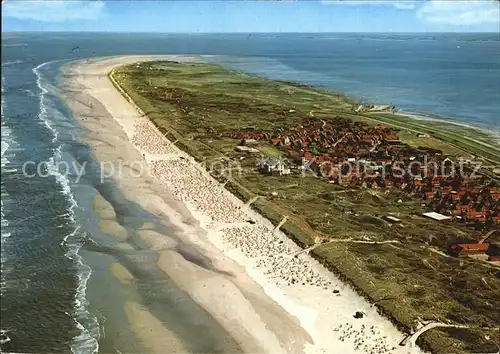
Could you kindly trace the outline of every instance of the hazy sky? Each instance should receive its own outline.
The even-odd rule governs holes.
[[[459,1],[413,1],[409,0],[393,1],[355,1],[343,0],[321,1],[238,1],[234,0],[214,1],[197,1],[189,0],[167,1],[109,1],[93,0],[80,1],[72,0],[66,1],[46,0],[40,1],[8,0],[2,3],[2,31],[111,31],[144,32],[337,32],[500,32],[500,2],[496,0],[478,1],[463,0]]]

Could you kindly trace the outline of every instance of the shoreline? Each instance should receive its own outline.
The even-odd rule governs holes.
[[[168,225],[176,228],[175,236],[188,246],[203,251],[203,255],[213,263],[213,270],[200,266],[174,248],[175,242],[168,242],[171,235],[166,233],[149,232],[141,227],[138,231],[141,242],[146,244],[149,249],[160,257],[147,262],[148,267],[158,268],[185,293],[191,297],[214,320],[222,324],[227,333],[232,337],[245,352],[285,352],[282,348],[291,346],[291,352],[301,353],[302,343],[309,340],[309,336],[300,327],[292,317],[264,295],[262,290],[246,275],[241,267],[230,260],[219,256],[219,251],[209,244],[203,230],[198,226],[198,222],[179,201],[174,201],[169,192],[148,175],[139,178],[131,176],[133,171],[127,169],[120,178],[113,179],[126,199],[138,204],[144,210],[157,218],[161,224]],[[103,108],[115,115],[103,114],[92,102],[91,107],[82,107],[76,102],[80,93],[75,93],[76,100],[70,97],[67,101],[72,110],[75,121],[89,130],[84,139],[89,145],[96,160],[100,162],[113,162],[124,160],[129,162],[144,161],[141,155],[132,145],[126,133],[133,129],[135,120],[145,123],[149,122],[148,118],[140,117],[111,84],[107,76],[109,70],[105,69],[102,73],[89,70],[82,74],[73,72],[68,80],[80,85],[79,89],[90,96],[95,95],[99,98],[103,90],[109,90],[108,94],[102,93],[106,98],[109,105]],[[148,322],[143,319],[161,317],[161,313],[129,312],[126,307],[127,314],[137,314],[129,319],[130,326],[152,352],[164,352],[165,348],[161,338],[148,335]],[[232,288],[231,295],[234,305],[238,304],[250,314],[253,307],[267,309],[268,313],[260,313],[248,319],[238,317],[238,313],[230,308],[224,309],[224,303],[229,297],[225,288]],[[237,348],[222,348],[220,342],[218,347],[200,347],[195,352],[203,351],[234,352]],[[154,331],[160,333],[168,331],[169,323],[164,322],[162,327],[156,326]],[[186,320],[193,325],[193,335],[197,330],[199,318]],[[213,335],[211,327],[206,327],[201,336]],[[246,327],[233,325],[239,320],[246,323]],[[177,350],[185,353],[191,345],[187,345]],[[82,86],[79,80],[92,82],[89,86]],[[101,59],[104,61],[109,60],[121,63],[119,59]],[[79,62],[70,68],[78,70]],[[255,339],[263,339],[263,346]],[[100,65],[98,59],[91,64]],[[133,57],[132,61],[137,61],[137,57]]]
[[[485,127],[468,124],[453,120],[453,118],[449,118],[449,119],[428,113],[412,112],[404,112],[406,111],[396,109],[394,115],[413,119],[419,121],[425,121],[448,124],[459,127],[478,131],[496,140],[496,144],[500,144],[500,128],[489,130],[488,131]],[[383,113],[388,113],[386,112],[380,112]]]
[[[413,119],[417,121],[425,121],[448,124],[454,126],[478,131],[483,134],[487,135],[495,140],[496,144],[500,146],[500,127],[492,131],[487,129],[485,125],[476,125],[458,121],[456,118],[442,116],[429,112],[404,111],[405,109],[391,103],[385,103],[375,102],[368,99],[363,99],[357,96],[332,88],[321,85],[308,84],[304,84],[299,81],[276,79],[264,75],[248,73],[240,69],[230,68],[230,69],[243,74],[266,79],[290,84],[322,92],[323,91],[343,97],[347,101],[354,107],[361,105],[387,106],[394,107],[394,113],[389,110],[376,110],[359,112],[362,114],[386,114]],[[225,61],[206,61],[225,67]],[[219,55],[199,55],[204,62],[204,58],[219,57]]]
[[[262,227],[263,237],[248,245],[239,245],[248,250],[260,242],[282,245],[292,251],[302,250],[282,233],[274,233],[270,222],[254,212],[243,208],[243,202],[223,188],[214,184],[205,187],[228,199],[234,207],[235,219],[231,225],[217,225],[186,195],[182,201],[182,193],[190,189],[189,185],[180,185],[171,175],[164,184],[172,191],[177,187],[177,196],[184,204],[192,217],[198,221],[206,235],[202,235],[182,224],[182,218],[177,219],[178,226],[185,229],[185,239],[210,253],[215,264],[225,267],[234,262],[246,270],[237,277],[247,277],[261,286],[274,304],[278,304],[299,321],[315,344],[309,344],[303,334],[296,338],[303,338],[303,349],[307,352],[324,352],[333,347],[346,352],[357,349],[368,352],[382,348],[382,343],[388,344],[386,352],[400,353],[421,352],[418,348],[400,347],[399,343],[405,336],[386,319],[377,313],[376,307],[370,304],[316,261],[307,255],[300,255],[298,264],[306,264],[321,278],[327,279],[335,288],[297,284],[290,286],[277,285],[272,277],[266,274],[237,245],[238,238],[232,238],[230,230],[237,229],[254,231],[254,225],[238,225],[245,222],[245,218],[238,220],[238,211],[257,221],[256,226]],[[190,156],[171,145],[148,119],[139,113],[134,115],[130,108],[134,109],[115,88],[108,79],[107,72],[119,65],[157,58],[153,56],[143,57],[119,57],[92,59],[82,65],[82,61],[71,64],[70,68],[86,89],[87,93],[97,99],[112,116],[115,124],[123,129],[131,145],[145,157],[145,164],[150,172],[153,165],[159,161],[180,163],[181,171],[189,171],[210,181],[211,177]],[[204,307],[212,307],[209,311],[228,330],[231,322],[237,319],[239,325],[232,329],[232,335],[242,338],[241,327],[246,335],[260,341],[264,351],[276,352],[283,351],[283,343],[276,343],[276,335],[269,335],[268,322],[255,333],[252,327],[260,318],[251,318],[258,310],[251,302],[249,307],[247,298],[238,295],[234,299],[242,308],[236,307],[240,311],[246,309],[244,317],[234,313],[229,320],[224,303],[214,309],[210,294],[201,294],[204,290],[192,278],[190,284],[184,279],[174,279],[179,276],[172,271],[171,264],[179,268],[180,261],[171,255],[171,251],[160,251],[159,266],[177,282],[182,283],[186,291],[192,294],[195,300]],[[137,127],[136,123],[144,124],[152,129],[161,143],[158,147],[163,148],[167,145],[170,151],[157,154],[141,149],[137,140],[133,145]],[[145,208],[169,215],[169,220],[179,216],[172,210],[166,209],[162,200],[146,201],[131,190],[126,198],[139,199],[138,203]],[[378,327],[378,335],[365,333],[369,326]],[[362,319],[356,319],[352,316],[358,310],[368,314]],[[200,270],[189,266],[191,276],[196,279]],[[103,157],[94,146],[93,152],[101,162]],[[218,286],[233,286],[225,279]],[[341,289],[340,296],[333,296],[332,290]],[[158,181],[165,171],[161,170],[154,180]],[[81,123],[92,131],[92,124]],[[339,325],[348,326],[349,330],[341,329]],[[92,79],[92,75],[99,75],[98,79]],[[361,337],[364,347],[359,344]],[[384,341],[380,340],[384,336],[388,338]],[[250,289],[256,286],[247,284]],[[225,230],[223,226],[232,226]],[[218,251],[213,251],[214,244]]]

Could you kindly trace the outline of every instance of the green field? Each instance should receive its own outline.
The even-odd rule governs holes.
[[[425,134],[429,134],[432,138],[437,138],[446,143],[450,147],[461,150],[461,154],[472,154],[488,162],[496,165],[500,164],[500,146],[494,142],[491,136],[481,131],[471,128],[464,127],[440,121],[427,121],[417,120],[409,117],[380,113],[373,113],[366,115],[375,121],[398,127],[407,132],[416,132]]]
[[[399,191],[372,190],[360,188],[348,189],[328,183],[308,175],[295,174],[279,177],[262,176],[256,169],[259,157],[238,153],[233,150],[240,140],[226,138],[229,134],[245,129],[271,132],[300,124],[302,117],[309,115],[334,120],[336,116],[365,121],[370,124],[382,123],[396,128],[402,140],[412,145],[437,147],[447,153],[468,158],[473,155],[493,165],[498,161],[500,151],[485,134],[465,128],[439,122],[425,122],[390,114],[357,114],[352,110],[359,104],[341,95],[286,82],[273,81],[240,73],[207,63],[150,62],[121,67],[115,71],[114,77],[137,104],[169,139],[200,161],[224,159],[229,166],[231,161],[238,161],[242,167],[240,173],[227,174],[220,181],[229,180],[226,187],[243,201],[262,196],[252,206],[276,225],[286,215],[291,216],[281,229],[301,247],[312,246],[317,235],[325,242],[310,254],[355,287],[396,324],[408,332],[416,327],[416,321],[435,320],[468,325],[469,329],[451,330],[433,329],[420,338],[420,344],[434,353],[496,352],[494,340],[499,338],[500,272],[498,267],[471,259],[457,259],[442,255],[448,244],[455,241],[478,240],[481,232],[454,225],[434,222],[418,216],[424,209],[420,200],[413,199]],[[265,156],[279,157],[284,152],[263,141],[256,147]],[[401,224],[390,224],[382,218],[390,214],[402,220]],[[394,243],[370,244],[350,242],[346,239],[361,241],[398,241]],[[431,137],[417,137],[424,132]]]

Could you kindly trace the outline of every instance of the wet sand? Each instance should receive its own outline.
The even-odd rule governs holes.
[[[420,349],[397,346],[405,335],[395,329],[389,321],[377,314],[377,310],[306,254],[294,256],[300,249],[279,232],[274,232],[270,223],[243,206],[241,202],[222,188],[187,155],[170,144],[143,115],[116,90],[106,75],[115,67],[122,64],[155,59],[192,60],[186,57],[142,57],[133,56],[108,58],[78,62],[66,68],[65,77],[69,94],[66,99],[76,121],[88,130],[85,138],[97,160],[108,165],[108,170],[122,166],[121,173],[112,177],[127,200],[133,201],[166,226],[176,228],[174,234],[163,233],[145,224],[137,232],[139,242],[151,251],[150,256],[141,258],[141,264],[154,273],[155,265],[173,283],[218,322],[244,352],[293,353],[350,353],[356,351],[367,353],[419,353]],[[170,351],[162,336],[145,335],[142,323],[153,314],[139,304],[124,304],[132,328],[151,351],[161,350]],[[105,202],[97,200],[93,203],[105,222],[100,225],[102,231],[115,236],[117,241],[126,241],[125,233],[117,224],[115,215],[105,207]],[[127,286],[133,281],[122,268],[114,266],[113,271],[116,277]],[[169,332],[169,323],[148,320],[159,334],[162,326]],[[355,311],[364,311],[364,319],[352,318]],[[253,226],[247,223],[248,218],[257,221]],[[184,342],[172,338],[173,345]]]
[[[145,345],[149,353],[186,353],[186,348],[179,340],[177,336],[166,328],[163,323],[150,313],[149,310],[140,304],[135,302],[125,302],[125,310],[133,329]]]

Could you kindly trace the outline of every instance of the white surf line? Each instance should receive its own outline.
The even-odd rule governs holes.
[[[80,229],[80,225],[76,225],[74,211],[78,204],[72,192],[69,179],[60,172],[57,167],[57,160],[61,159],[61,144],[56,149],[53,156],[48,160],[51,162],[48,166],[49,173],[54,176],[62,189],[62,192],[67,198],[70,203],[68,214],[70,220],[74,225],[74,230],[63,238],[61,245],[66,245],[68,249],[65,256],[71,259],[76,263],[78,270],[77,276],[79,280],[75,294],[73,304],[73,314],[68,314],[75,322],[77,327],[80,331],[79,335],[73,338],[70,350],[74,353],[78,352],[80,349],[76,347],[82,345],[86,346],[90,344],[93,353],[97,353],[99,348],[98,340],[99,338],[99,325],[96,318],[87,309],[86,287],[92,272],[91,268],[83,262],[83,258],[78,253],[81,245],[68,243],[68,239],[75,236]],[[38,117],[53,134],[52,143],[55,144],[58,140],[58,132],[54,126],[49,121],[48,105],[46,96],[49,91],[42,83],[43,78],[40,70],[47,65],[65,60],[55,60],[42,63],[31,70],[36,76],[36,84],[40,90],[39,97],[39,112]],[[89,322],[93,326],[97,328],[97,332],[91,328],[86,328],[82,323],[82,318]]]

